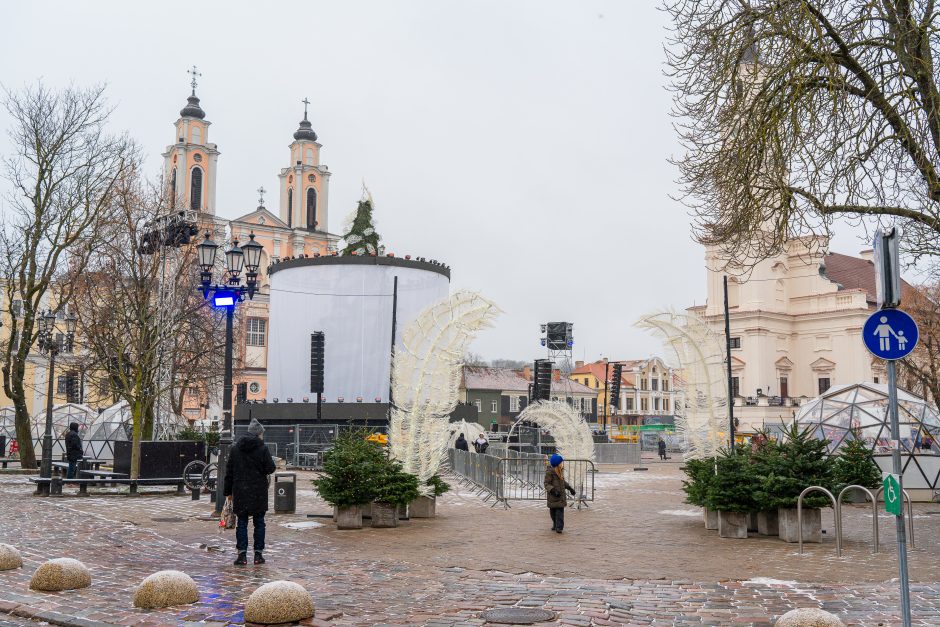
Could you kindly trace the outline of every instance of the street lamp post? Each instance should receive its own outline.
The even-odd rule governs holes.
[[[256,242],[253,232],[248,242],[240,247],[236,239],[224,253],[226,268],[220,284],[212,284],[213,270],[219,245],[212,241],[207,231],[204,241],[197,246],[203,295],[215,308],[225,310],[226,317],[223,392],[223,423],[221,431],[217,478],[215,511],[220,514],[223,503],[223,488],[227,460],[232,441],[233,335],[233,318],[236,305],[247,297],[251,301],[257,289],[257,271],[260,264],[262,245]],[[241,285],[241,273],[245,269],[245,285]]]
[[[55,312],[48,310],[39,316],[38,348],[42,354],[47,354],[49,358],[47,400],[45,429],[42,447],[42,457],[40,467],[40,478],[51,479],[52,457],[52,421],[54,397],[55,367],[55,360],[58,352],[71,353],[77,317],[71,313],[65,316],[66,333],[61,343],[57,342],[55,336],[57,316]],[[50,486],[48,482],[42,482],[37,487],[37,494],[49,495]]]

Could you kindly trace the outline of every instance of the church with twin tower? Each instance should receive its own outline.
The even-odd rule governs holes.
[[[309,100],[303,99],[304,115],[292,137],[287,163],[277,174],[277,214],[265,206],[263,185],[259,190],[258,206],[254,210],[235,219],[221,218],[217,212],[218,164],[221,153],[217,145],[209,141],[209,122],[196,94],[198,72],[193,67],[192,91],[175,124],[175,142],[169,145],[163,154],[164,162],[163,175],[173,210],[195,210],[201,232],[210,231],[214,240],[227,246],[230,238],[244,243],[252,233],[263,248],[259,277],[260,294],[240,304],[236,330],[235,352],[236,362],[235,389],[240,383],[248,401],[264,399],[267,390],[269,281],[267,274],[268,265],[282,258],[331,253],[341,238],[328,232],[330,171],[320,161],[321,145],[308,117]],[[218,403],[206,390],[191,389],[186,391],[183,406],[184,416],[190,420],[222,418]]]

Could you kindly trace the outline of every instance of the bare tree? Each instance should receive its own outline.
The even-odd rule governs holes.
[[[905,310],[909,312],[917,322],[920,335],[916,349],[908,356],[900,361],[900,373],[904,387],[923,396],[935,407],[940,408],[940,280],[932,283],[919,286],[905,293]]]
[[[779,253],[787,240],[808,235],[828,235],[834,219],[841,217],[865,223],[882,222],[899,223],[905,228],[907,252],[916,257],[940,254],[940,92],[937,85],[938,22],[933,0],[664,0],[674,25],[666,48],[678,127],[686,152],[678,161],[686,200],[692,208],[695,235],[701,242],[716,245],[730,258],[757,260]]]
[[[26,399],[25,371],[38,331],[36,320],[42,308],[52,304],[59,309],[69,303],[73,291],[68,276],[80,273],[97,241],[95,236],[101,223],[107,220],[111,193],[117,180],[125,174],[134,158],[132,146],[125,136],[111,136],[105,129],[110,111],[103,96],[104,87],[51,90],[40,84],[17,91],[7,91],[3,101],[11,121],[9,132],[13,152],[4,158],[5,173],[13,188],[5,207],[3,228],[0,232],[0,270],[5,280],[4,306],[10,315],[10,329],[0,353],[4,392],[13,401],[22,467],[33,469],[36,465]]]
[[[139,476],[140,440],[153,437],[155,406],[159,397],[165,394],[177,400],[191,384],[221,378],[222,335],[219,331],[219,317],[209,310],[197,288],[198,277],[194,270],[195,248],[190,245],[174,248],[172,254],[161,254],[160,246],[150,250],[141,245],[145,234],[154,232],[154,221],[169,211],[168,199],[161,190],[148,187],[134,172],[119,181],[112,195],[114,220],[100,233],[103,241],[90,257],[85,272],[76,278],[74,303],[81,327],[81,342],[89,361],[87,368],[91,382],[128,403],[132,420],[131,478]],[[177,404],[171,401],[161,408],[165,418]],[[173,374],[161,381],[160,373],[162,363]]]

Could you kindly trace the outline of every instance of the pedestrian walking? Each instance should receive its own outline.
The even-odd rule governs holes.
[[[238,554],[234,565],[247,565],[248,535],[248,519],[252,517],[254,530],[253,537],[254,564],[265,564],[263,553],[265,546],[265,513],[268,508],[268,476],[275,471],[275,464],[269,450],[263,441],[264,428],[256,419],[252,419],[245,436],[241,437],[230,450],[226,466],[226,472],[224,480],[224,494],[227,499],[232,501],[233,510],[237,518],[236,531],[236,547]]]
[[[455,443],[455,449],[469,452],[469,446],[464,434],[460,433]]]
[[[658,442],[658,451],[660,459],[664,461],[667,459],[667,454],[666,456],[667,450],[666,443],[663,438],[660,438]]]
[[[66,458],[68,462],[67,479],[71,479],[76,478],[78,462],[83,458],[83,446],[81,437],[78,432],[80,427],[76,421],[69,424],[69,429],[65,437]]]
[[[479,454],[485,454],[488,448],[489,444],[487,439],[482,432],[474,442],[475,451]]]
[[[552,530],[559,534],[563,532],[564,524],[564,512],[567,502],[566,489],[573,497],[575,490],[564,480],[564,460],[562,456],[556,453],[550,457],[544,480],[544,485],[547,497],[547,504],[553,524]]]

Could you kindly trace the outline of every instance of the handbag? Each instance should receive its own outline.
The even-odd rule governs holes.
[[[236,519],[233,508],[233,501],[226,499],[222,509],[219,524],[220,530],[225,529],[233,529],[236,525]]]

